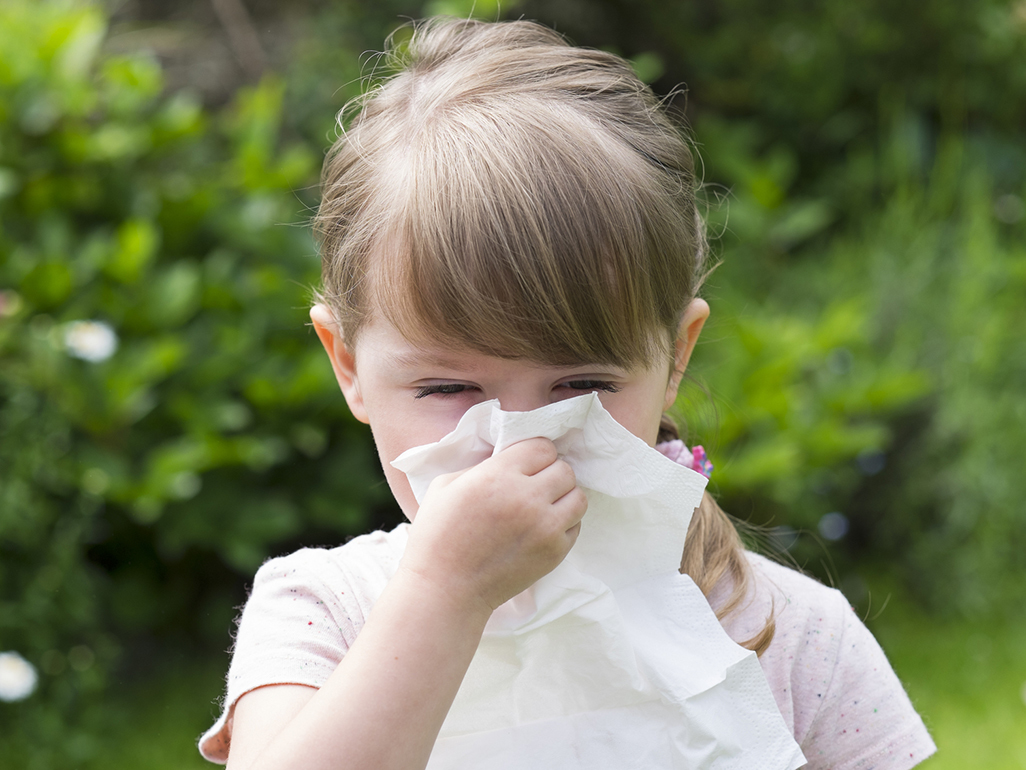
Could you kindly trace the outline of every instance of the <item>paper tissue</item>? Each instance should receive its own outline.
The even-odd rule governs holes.
[[[687,527],[707,482],[702,475],[672,462],[618,424],[603,408],[596,394],[588,394],[528,412],[502,412],[496,400],[468,409],[455,430],[436,443],[408,450],[392,463],[406,474],[419,501],[434,477],[466,468],[523,439],[540,436],[553,440],[590,502],[576,544],[558,568],[495,611],[436,743],[427,769],[472,768],[479,770],[606,770],[679,768],[728,770],[794,770],[805,761],[777,708],[755,654],[736,645],[722,629],[704,596],[689,578],[678,573]]]

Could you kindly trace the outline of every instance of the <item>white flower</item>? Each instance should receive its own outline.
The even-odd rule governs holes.
[[[64,343],[69,353],[78,358],[95,363],[101,362],[111,357],[118,347],[118,338],[112,327],[101,321],[75,321],[67,324],[64,330]]]
[[[22,700],[30,696],[36,688],[38,678],[35,668],[16,652],[2,652],[0,656],[0,700],[10,702]]]

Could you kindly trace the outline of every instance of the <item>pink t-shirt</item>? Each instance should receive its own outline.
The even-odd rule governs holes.
[[[842,594],[794,571],[753,554],[747,554],[756,580],[745,605],[722,621],[726,632],[737,642],[757,635],[772,612],[776,617],[776,634],[760,661],[780,711],[814,770],[908,770],[934,752],[935,746],[876,641],[854,613]],[[373,532],[334,549],[306,549],[266,562],[256,574],[253,589],[239,622],[221,718],[200,739],[200,751],[208,760],[224,763],[228,757],[234,705],[245,692],[270,684],[299,684],[319,687],[328,679],[365,622],[372,605],[394,573],[406,544],[408,524],[387,532]],[[709,599],[714,607],[729,593],[730,585],[720,586]]]

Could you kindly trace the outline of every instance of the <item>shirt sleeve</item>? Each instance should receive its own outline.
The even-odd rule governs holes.
[[[936,751],[935,745],[878,643],[840,594],[836,594],[842,606],[837,609],[836,631],[807,651],[811,656],[821,655],[824,675],[808,677],[795,695],[815,707],[803,735],[796,736],[808,761],[808,770],[908,770],[921,762]],[[819,668],[813,659],[806,670]]]
[[[199,740],[200,753],[210,761],[226,763],[230,741],[234,704],[246,693],[259,687],[277,684],[295,684],[320,687],[333,672],[356,636],[354,624],[342,601],[345,593],[330,590],[319,577],[318,554],[311,549],[266,562],[256,574],[252,591],[239,620],[227,683],[227,691],[220,718]]]

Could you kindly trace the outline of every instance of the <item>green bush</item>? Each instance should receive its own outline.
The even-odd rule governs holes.
[[[715,155],[711,162],[735,172],[728,180],[737,192],[725,210],[730,216],[722,243],[724,264],[710,280],[709,296],[726,320],[709,324],[710,341],[696,352],[694,371],[710,390],[712,400],[692,394],[681,403],[696,436],[710,444],[717,471],[713,478],[728,510],[761,524],[785,528],[784,545],[814,572],[843,583],[855,559],[900,573],[920,601],[937,611],[972,615],[1014,614],[1026,606],[1023,509],[1026,486],[1017,462],[1026,452],[1026,437],[1021,428],[1026,380],[1026,349],[1021,332],[1026,311],[1026,254],[1022,247],[1026,163],[1009,164],[1006,145],[991,134],[931,133],[928,123],[906,109],[894,109],[883,116],[880,142],[835,169],[867,203],[829,238],[808,239],[785,258],[773,257],[781,221],[808,204],[786,195],[767,203],[747,181],[786,165],[769,157],[751,157],[723,126],[709,151],[731,147],[727,164]],[[851,528],[840,546],[826,550],[815,538],[826,514],[844,515]],[[863,599],[857,583],[846,585],[854,602]],[[793,544],[792,528],[813,534]]]
[[[811,188],[846,201],[854,179],[838,172],[838,163],[855,148],[875,145],[882,123],[881,102],[897,96],[905,100],[910,112],[957,131],[975,125],[1017,138],[1026,112],[1026,17],[1016,0],[945,0],[907,5],[880,0],[763,3],[758,0],[716,0],[670,3],[647,0],[623,3],[600,0],[521,0],[510,16],[522,15],[550,23],[582,44],[613,47],[632,56],[643,51],[657,55],[666,66],[655,87],[663,92],[686,83],[687,109],[692,118],[715,116],[747,122],[764,149],[785,149],[802,162],[794,167],[802,191]],[[716,138],[699,132],[700,142],[712,142]]]
[[[879,553],[895,557],[906,580],[935,609],[978,615],[998,611],[1017,617],[1026,607],[1026,512],[1026,480],[1020,470],[1026,447],[1022,421],[1026,413],[1026,264],[1023,166],[994,168],[995,147],[989,136],[940,136],[934,154],[916,153],[919,132],[909,129],[908,116],[900,116],[882,155],[880,181],[888,202],[879,215],[862,224],[845,251],[838,254],[834,281],[856,280],[865,285],[874,303],[874,339],[882,357],[929,372],[932,394],[901,435],[879,488],[867,489],[861,504],[866,536]],[[897,158],[926,157],[923,164],[899,163]]]
[[[244,92],[222,113],[210,114],[186,93],[164,95],[160,68],[148,55],[103,56],[104,15],[93,5],[11,0],[0,5],[0,436],[0,650],[17,650],[43,673],[39,692],[26,702],[0,705],[0,721],[16,745],[30,746],[37,766],[60,765],[89,754],[95,703],[116,661],[132,662],[133,648],[151,638],[210,639],[224,649],[237,590],[231,573],[247,576],[282,543],[336,541],[365,529],[382,491],[368,438],[346,412],[329,367],[307,327],[308,287],[315,282],[320,265],[306,225],[319,158],[304,146],[283,144],[280,133],[283,84],[271,77]]]

